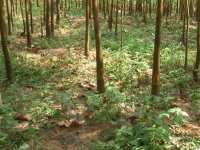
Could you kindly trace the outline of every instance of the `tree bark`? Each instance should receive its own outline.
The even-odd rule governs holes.
[[[3,104],[3,100],[2,99],[1,92],[0,94],[0,108]]]
[[[198,70],[200,66],[200,0],[198,0],[197,3],[197,24],[198,22],[197,27],[197,48],[196,61],[194,66],[193,75],[194,81],[197,82],[199,81],[198,72],[199,72]]]
[[[115,29],[115,36],[117,36],[118,32],[118,19],[119,5],[119,1],[117,0],[116,11],[116,16]]]
[[[152,81],[152,86],[151,95],[159,96],[160,94],[160,51],[161,35],[161,27],[162,23],[163,9],[163,0],[158,0],[157,11],[156,23],[155,36],[154,50],[153,59],[153,64]]]
[[[109,16],[108,27],[110,30],[111,31],[112,31],[113,17],[113,7],[114,3],[113,5],[114,1],[115,0],[111,0],[110,12]]]
[[[186,24],[186,28],[185,33],[186,31],[185,36],[186,36],[185,39],[185,65],[184,63],[185,71],[188,67],[188,45],[189,31],[189,1],[187,0],[185,0],[186,14],[185,12]]]
[[[31,33],[34,33],[33,23],[33,19],[32,6],[32,0],[29,0],[30,12],[30,17],[31,29]]]
[[[28,0],[25,0],[25,6],[26,20],[26,29],[27,33],[26,31],[27,35],[27,45],[28,49],[31,49],[32,45],[31,32],[30,31],[29,18],[29,13]]]
[[[8,21],[7,19],[8,23],[8,34],[11,35],[12,33],[12,24],[11,11],[10,4],[10,0],[6,0],[7,11]]]
[[[55,4],[54,0],[51,0],[51,35],[53,38],[54,34],[54,5],[55,7],[54,3]]]
[[[98,10],[98,5],[97,0],[92,0],[93,4],[92,7],[93,5],[93,10],[94,26],[95,33],[96,47],[96,56],[97,72],[97,91],[100,93],[104,93],[105,91],[104,75],[103,60],[102,46],[101,41],[101,35],[99,23]]]
[[[60,6],[60,0],[56,0],[56,12],[57,10],[56,15],[56,24],[58,24],[59,26],[60,20],[60,9],[59,4]]]
[[[11,81],[13,79],[13,75],[11,62],[8,49],[7,40],[7,34],[5,28],[6,30],[5,21],[4,5],[4,0],[0,0],[0,24],[1,38],[2,48],[4,57],[6,72],[6,76],[9,81]]]
[[[51,28],[50,15],[50,0],[46,0],[46,37],[49,38],[51,37]]]
[[[86,31],[85,35],[86,33],[85,38],[85,56],[89,56],[89,37],[90,39],[89,33],[90,19],[90,13],[89,15],[90,9],[90,2],[89,1],[91,0],[86,0]]]
[[[23,22],[23,33],[21,34],[25,35],[26,31],[26,25],[24,15],[23,10],[22,6],[23,8],[22,4],[22,0],[20,0],[20,9]]]

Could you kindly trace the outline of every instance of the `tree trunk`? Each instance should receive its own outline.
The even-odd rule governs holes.
[[[197,82],[199,81],[198,72],[200,71],[198,71],[200,64],[200,0],[198,0],[197,3],[197,23],[198,21],[197,28],[197,48],[196,61],[194,66],[193,75],[194,81]]]
[[[156,23],[155,36],[154,50],[153,59],[153,65],[152,82],[152,86],[151,95],[159,96],[160,94],[160,51],[161,35],[161,27],[162,23],[163,9],[163,0],[158,0],[157,11]]]
[[[54,5],[55,7],[54,3],[55,5],[54,1],[55,0],[51,0],[51,36],[54,36]]]
[[[37,7],[39,7],[39,0],[36,1]]]
[[[0,92],[0,108],[3,104],[3,100]]]
[[[185,43],[185,62],[184,66],[186,70],[188,67],[188,44],[189,30],[189,1],[187,0],[185,0],[186,11],[185,15],[186,21],[186,33],[185,37],[186,35],[185,40],[186,40]]]
[[[109,16],[108,27],[110,30],[111,32],[112,30],[113,16],[113,6],[114,0],[111,0],[110,12]]]
[[[30,12],[30,17],[31,29],[31,33],[34,33],[33,22],[32,8],[32,0],[29,0]]]
[[[12,33],[12,24],[11,11],[10,4],[10,0],[6,0],[7,11],[8,21],[7,19],[8,23],[8,34],[11,35]]]
[[[16,7],[15,12],[17,15],[18,13],[18,0],[16,0],[15,7]]]
[[[115,36],[117,36],[118,32],[118,19],[119,5],[119,1],[117,0],[116,13],[116,17],[115,30]]]
[[[91,0],[86,0],[86,28],[85,43],[85,56],[88,56],[89,54],[89,38],[90,38],[89,33],[90,19],[90,15],[89,17],[90,13],[89,15],[90,7],[90,2],[89,1]]]
[[[105,91],[104,75],[103,60],[102,48],[101,39],[101,35],[99,22],[98,11],[98,7],[97,0],[92,0],[93,4],[92,7],[93,5],[93,10],[94,26],[95,33],[96,47],[96,55],[97,71],[97,91],[100,93],[104,93]]]
[[[56,0],[56,12],[57,10],[56,15],[57,13],[56,18],[56,24],[58,24],[59,26],[60,20],[60,9],[59,4],[60,6],[60,0]]]
[[[46,37],[49,38],[51,37],[51,29],[50,16],[50,0],[46,0]]]
[[[103,0],[103,9],[104,19],[106,19],[106,4],[105,0]]]
[[[46,18],[46,0],[43,0],[43,9],[44,7],[43,12],[43,21],[45,24]]]
[[[23,22],[23,33],[21,34],[25,35],[26,31],[26,23],[25,22],[23,9],[22,6],[23,8],[22,4],[22,0],[20,0],[20,9]]]
[[[29,13],[28,0],[25,0],[25,7],[26,21],[26,29],[27,33],[26,31],[27,35],[27,45],[28,49],[31,49],[32,45],[31,32],[30,32],[29,17]]]
[[[0,0],[0,22],[1,38],[2,48],[4,57],[6,72],[6,76],[9,81],[11,81],[13,79],[13,75],[11,62],[8,49],[7,40],[7,34],[5,28],[6,30],[5,21],[4,5],[4,0]]]
[[[123,47],[123,7],[124,9],[123,4],[122,2],[121,7],[121,21],[120,19],[121,23],[120,21],[121,25],[121,36],[120,38],[121,42],[120,40],[121,44],[121,51]]]

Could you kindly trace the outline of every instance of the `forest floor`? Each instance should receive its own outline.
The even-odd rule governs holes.
[[[33,35],[33,51],[23,51],[26,44],[25,36],[10,37],[11,42],[10,46],[15,74],[16,80],[11,84],[3,83],[1,87],[3,98],[5,102],[4,108],[7,112],[11,111],[14,119],[18,121],[14,127],[19,128],[22,133],[28,137],[30,136],[29,141],[25,142],[29,145],[28,149],[65,150],[92,149],[92,141],[96,139],[104,141],[108,140],[104,132],[107,129],[119,129],[120,127],[109,122],[97,123],[90,123],[95,114],[88,111],[88,98],[97,95],[96,88],[96,60],[94,48],[94,36],[91,34],[91,49],[89,58],[84,56],[84,28],[85,18],[81,16],[67,16],[67,26],[62,24],[56,31],[56,35],[61,35],[52,39],[42,39],[36,34]],[[131,124],[134,128],[136,119],[130,117],[136,109],[135,103],[149,94],[151,76],[147,72],[151,69],[151,64],[153,41],[153,26],[148,27],[142,23],[136,24],[132,27],[132,17],[125,24],[124,33],[128,40],[123,42],[128,48],[128,44],[134,41],[138,45],[132,45],[131,49],[136,49],[139,51],[132,54],[128,50],[114,50],[120,47],[119,39],[113,38],[112,33],[102,32],[105,37],[103,41],[105,65],[105,78],[107,87],[114,86],[121,92],[132,100],[129,106],[125,106],[126,116],[124,124]],[[163,37],[163,47],[170,43],[174,45],[168,49],[163,50],[164,55],[162,62],[166,65],[162,69],[162,75],[163,83],[162,92],[166,94],[163,99],[166,100],[169,105],[166,109],[177,107],[188,114],[187,121],[182,126],[170,125],[175,135],[171,140],[174,145],[184,148],[190,148],[200,144],[200,136],[199,111],[200,105],[196,105],[195,101],[199,101],[199,85],[184,86],[189,82],[193,82],[189,74],[185,75],[182,71],[178,72],[181,66],[180,54],[182,55],[181,47],[169,41],[172,35],[168,29],[164,32],[170,35]],[[26,141],[24,137],[20,137],[17,131],[10,140],[15,144],[22,143]],[[170,58],[175,54],[168,51],[174,48],[180,50],[174,60]],[[141,80],[137,81],[138,73],[131,74],[130,72],[134,72],[138,67],[141,74]],[[134,33],[130,32],[131,28],[135,28]],[[1,72],[1,81],[3,81],[3,76]],[[136,35],[133,41],[130,39]],[[191,52],[191,58],[195,53]],[[160,108],[155,112],[161,112]],[[40,130],[35,131],[33,127]],[[194,45],[193,40],[190,45]],[[126,68],[130,66],[134,69]],[[125,103],[120,103],[120,107]],[[172,37],[177,40],[178,37]],[[192,60],[189,65],[192,66]],[[12,110],[9,108],[12,104]],[[31,134],[36,135],[33,138]],[[110,37],[110,41],[106,39]]]
[[[53,61],[58,62],[67,57],[73,57],[73,61],[75,62],[75,65],[71,64],[65,64],[60,66],[61,71],[74,72],[74,71],[77,73],[65,77],[66,81],[62,81],[68,83],[67,84],[71,83],[76,91],[76,93],[73,98],[76,103],[76,107],[64,110],[63,109],[65,116],[72,115],[72,117],[65,119],[60,120],[57,122],[55,127],[48,129],[43,131],[41,135],[41,140],[43,141],[45,149],[52,150],[50,149],[61,150],[70,150],[87,149],[90,142],[93,138],[100,138],[102,131],[110,126],[107,124],[96,124],[92,125],[92,124],[88,125],[87,121],[93,115],[86,112],[87,102],[86,96],[88,92],[96,93],[96,83],[94,77],[96,73],[96,57],[94,51],[90,51],[90,55],[88,58],[84,57],[83,48],[71,45],[73,46],[65,48],[60,48],[45,50],[38,50],[36,54],[32,53],[27,54],[27,58],[32,58],[36,60],[44,55],[48,57],[47,59],[53,59]],[[71,24],[73,28],[76,29],[77,23],[77,18],[75,18],[75,22]],[[52,120],[50,118],[45,121],[48,125]],[[59,76],[59,72],[54,74],[55,78]],[[34,144],[30,146],[34,149]],[[62,91],[62,86],[60,90]]]
[[[85,58],[84,53],[83,46],[69,45],[60,47],[44,49],[40,49],[42,45],[38,45],[34,46],[32,51],[28,51],[24,53],[23,49],[26,44],[26,40],[24,36],[16,40],[10,45],[10,49],[20,57],[24,57],[29,61],[34,64],[43,67],[51,65],[51,61],[52,63],[58,65],[59,63],[59,71],[52,74],[52,78],[58,78],[55,80],[61,80],[59,84],[55,83],[58,89],[54,89],[60,91],[65,91],[63,85],[67,84],[71,86],[69,90],[76,90],[73,94],[73,100],[76,101],[76,107],[62,110],[65,115],[71,115],[72,117],[63,119],[56,122],[49,116],[45,116],[43,121],[47,125],[52,123],[56,125],[52,128],[44,129],[40,135],[40,139],[44,145],[44,149],[49,150],[63,150],[70,149],[68,150],[84,149],[93,138],[97,138],[101,136],[101,132],[107,128],[111,126],[107,124],[99,124],[89,125],[85,122],[93,115],[91,114],[87,114],[86,109],[87,105],[86,94],[89,93],[96,93],[96,83],[95,79],[96,69],[96,55],[94,50],[90,51],[90,56]],[[24,130],[30,125],[30,121],[34,121],[33,120],[32,114],[21,113],[15,114],[14,118],[20,122],[15,126]],[[27,96],[31,99],[35,99],[37,94],[37,86],[29,85],[16,85],[23,91],[20,96]],[[70,19],[72,20],[71,29],[69,30],[75,30],[81,26],[79,25],[85,23],[85,17],[75,17]],[[36,148],[34,141],[31,140],[29,144],[31,150]],[[56,107],[62,109],[61,104],[57,103],[49,107]],[[72,62],[63,63],[67,58],[72,59]],[[63,72],[67,75],[62,78],[59,77]],[[38,35],[33,36],[33,38],[38,38]],[[39,126],[39,124],[35,123],[34,126]]]

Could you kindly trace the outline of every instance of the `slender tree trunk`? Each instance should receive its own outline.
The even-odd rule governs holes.
[[[106,19],[106,4],[105,0],[103,0],[103,9],[104,19]]]
[[[43,9],[44,7],[43,12],[43,21],[45,24],[46,20],[46,0],[43,0]]]
[[[152,13],[152,7],[151,0],[149,0],[149,13],[151,19]]]
[[[113,17],[113,7],[114,3],[113,5],[114,1],[115,0],[111,0],[110,12],[109,17],[108,27],[110,30],[111,31],[112,31]]]
[[[186,0],[185,1],[186,5],[185,3],[186,7],[186,14],[185,12],[186,17],[185,15],[186,21],[186,36],[185,41],[186,39],[185,43],[186,41],[185,46],[185,65],[184,66],[186,70],[188,67],[188,44],[189,30],[189,2],[190,1]]]
[[[126,13],[126,0],[124,0],[123,3],[123,15],[127,14]]]
[[[119,5],[119,1],[117,0],[116,13],[116,17],[115,30],[115,36],[117,36],[118,32],[118,19]]]
[[[146,26],[147,22],[147,1],[145,0],[143,2],[143,21],[145,24]]]
[[[46,0],[46,37],[50,38],[51,36],[51,29],[50,16],[50,0]]]
[[[54,7],[55,9],[54,5],[55,7],[54,3],[55,5],[54,0],[51,0],[51,35],[54,36]]]
[[[29,17],[29,13],[28,0],[25,0],[25,7],[26,21],[26,26],[27,40],[27,45],[28,49],[31,49],[32,45],[31,32],[30,32]]]
[[[197,18],[196,16],[197,20],[197,24],[198,22],[197,27],[197,48],[196,61],[194,67],[193,73],[193,77],[195,82],[198,82],[199,80],[198,74],[200,65],[200,0],[197,0]]]
[[[153,65],[152,82],[152,87],[151,94],[157,96],[160,94],[160,51],[161,35],[161,27],[162,23],[163,9],[163,0],[158,0],[157,9],[156,26],[155,33],[155,37],[154,50],[153,61]]]
[[[25,35],[26,31],[26,25],[24,15],[23,9],[22,6],[23,8],[22,4],[22,0],[20,0],[20,9],[23,22],[23,33],[21,34]]]
[[[1,91],[0,93],[0,108],[3,104],[3,100],[1,95]]]
[[[193,75],[194,81],[197,82],[199,81],[198,72],[199,72],[200,60],[200,21],[198,21],[197,30],[198,30],[197,33],[197,48],[196,61],[194,66]]]
[[[105,91],[104,73],[103,60],[103,56],[101,40],[101,35],[99,22],[98,9],[98,4],[97,0],[92,0],[93,4],[92,7],[93,5],[93,10],[94,26],[95,33],[96,47],[96,55],[97,71],[97,91],[100,93],[104,93]]]
[[[176,7],[176,13],[178,16],[179,12],[179,0],[177,0]]]
[[[15,8],[13,2],[13,0],[11,0],[11,11],[10,9],[11,14],[10,12],[11,16],[9,17],[11,17],[12,29],[14,25],[13,16],[15,16]]]
[[[121,51],[123,47],[123,7],[124,9],[123,4],[122,2],[121,7]]]
[[[59,26],[60,20],[60,9],[59,4],[60,6],[60,0],[56,0],[56,12],[57,10],[56,15],[57,13],[56,18],[56,24],[58,24]]]
[[[10,0],[6,0],[7,11],[8,21],[8,34],[11,35],[12,33],[12,24],[11,11],[10,4]]]
[[[30,12],[30,17],[31,29],[31,33],[34,33],[33,23],[33,19],[32,6],[32,0],[29,0]]]
[[[18,13],[18,0],[16,0],[15,7],[16,7],[15,12],[17,15]]]
[[[106,11],[109,16],[110,9],[109,11],[109,0],[107,0],[106,3]]]
[[[186,43],[186,33],[185,35],[186,31],[185,33],[186,29],[186,22],[185,11],[183,9],[183,13],[182,11],[184,17],[183,18],[183,23],[182,36],[182,40],[184,47]]]
[[[43,14],[44,10],[43,12],[44,7],[42,7],[40,14],[40,21],[41,25],[40,26],[41,38],[43,37],[43,23],[44,25],[43,21],[44,21],[43,17],[44,15]]]
[[[64,17],[66,17],[66,14],[68,6],[66,5],[68,5],[67,0],[64,0],[64,7],[65,5],[64,10]]]
[[[6,72],[6,76],[9,81],[11,81],[13,79],[13,75],[11,62],[8,49],[7,40],[7,34],[5,28],[6,30],[5,21],[4,5],[4,0],[0,0],[0,22],[1,38],[2,48],[4,57]]]
[[[168,22],[169,12],[169,0],[168,0],[166,6],[167,4],[166,9],[166,26],[168,26]]]
[[[39,7],[39,0],[36,1],[37,7]]]
[[[85,44],[85,56],[89,56],[89,38],[90,38],[89,34],[90,20],[90,15],[89,17],[90,13],[89,15],[90,7],[90,3],[89,5],[90,1],[89,3],[90,0],[86,0],[86,29]]]

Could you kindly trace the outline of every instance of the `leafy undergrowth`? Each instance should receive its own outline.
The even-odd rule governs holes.
[[[5,72],[1,71],[0,76],[1,85],[0,90],[3,97],[4,103],[0,110],[0,149],[54,149],[59,150],[70,149],[100,149],[104,150],[129,149],[195,149],[200,147],[200,87],[192,82],[191,71],[195,52],[193,43],[195,39],[191,39],[191,43],[189,59],[189,68],[187,73],[182,66],[184,59],[184,49],[177,36],[181,32],[180,23],[173,31],[171,25],[163,29],[163,40],[161,57],[162,63],[161,71],[162,87],[162,95],[159,97],[149,97],[150,93],[151,73],[154,32],[154,25],[151,23],[147,26],[141,23],[130,25],[131,18],[127,18],[125,24],[123,32],[124,41],[122,48],[118,38],[114,37],[113,32],[103,31],[103,40],[105,71],[105,77],[107,89],[104,94],[97,94],[95,88],[96,83],[95,60],[95,52],[91,49],[89,59],[83,55],[84,39],[84,17],[80,16],[69,16],[63,19],[60,26],[56,30],[56,37],[52,39],[40,38],[37,34],[33,35],[34,39],[34,47],[32,52],[24,51],[25,43],[24,37],[10,37],[11,45],[10,44],[13,67],[15,74],[15,80],[11,83],[6,83],[4,76]],[[0,70],[4,70],[2,55],[1,56]],[[92,49],[94,46],[94,40],[91,41]],[[105,22],[102,21],[102,25],[106,26]],[[91,40],[94,36],[91,32]],[[177,34],[173,34],[176,30]]]

